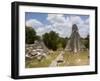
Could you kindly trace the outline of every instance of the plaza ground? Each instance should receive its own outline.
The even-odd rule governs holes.
[[[79,52],[78,54],[74,54],[71,52],[67,52],[69,51],[65,52],[65,50],[63,56],[63,61],[58,64],[57,61],[61,59],[62,58],[60,52],[59,51],[55,51],[51,54],[50,54],[45,58],[44,58],[40,61],[39,61],[36,59],[31,58],[30,60],[30,58],[26,58],[25,63],[25,67],[28,68],[32,68],[47,67],[54,67],[58,66],[56,67],[60,66],[58,67],[67,66],[76,66],[89,65],[89,52],[87,51]]]

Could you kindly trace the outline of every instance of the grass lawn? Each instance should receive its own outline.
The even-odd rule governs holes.
[[[88,51],[83,51],[85,52],[81,52],[77,54],[74,54],[70,52],[65,52],[64,57],[64,63],[60,64],[60,66],[76,66],[85,65],[89,65],[89,55]]]
[[[77,54],[73,54],[72,52],[67,52],[69,51],[65,52],[64,57],[64,62],[58,65],[61,66],[78,66],[85,65],[89,65],[89,55],[88,51],[81,52]],[[55,60],[60,53],[61,52],[56,51],[54,52],[53,53],[53,54],[48,55],[47,58],[43,58],[41,62],[40,62],[36,59],[26,59],[25,62],[25,67],[28,68],[32,68],[39,67],[37,68],[42,67],[49,67],[49,66],[53,60]]]
[[[43,58],[41,62],[40,62],[36,59],[29,59],[29,58],[25,60],[25,67],[28,68],[43,67],[48,67],[51,63],[58,55],[60,53],[54,52],[53,53],[48,55],[47,58]]]

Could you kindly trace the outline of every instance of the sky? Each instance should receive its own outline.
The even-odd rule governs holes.
[[[75,24],[78,26],[80,36],[83,38],[87,37],[88,34],[89,36],[89,15],[84,15],[72,14],[68,14],[52,13],[39,13],[29,12],[25,12],[25,25],[29,27],[33,27],[35,30],[37,34],[37,35],[41,36],[46,33],[49,33],[51,31],[56,31],[54,32],[58,33],[59,36],[64,38],[66,37],[70,37],[72,30],[72,25]]]

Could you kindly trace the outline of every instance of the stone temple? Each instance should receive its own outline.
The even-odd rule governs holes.
[[[72,26],[72,32],[67,44],[65,50],[68,50],[74,53],[77,53],[82,50],[86,48],[85,47],[82,43],[80,37],[79,31],[77,26],[78,25],[74,24]]]
[[[38,58],[39,56],[39,58],[44,56],[45,58],[47,55],[49,50],[48,49],[45,45],[43,41],[39,41],[37,40],[33,43],[35,44],[26,44],[25,47],[25,54],[27,55],[24,55],[28,58]]]

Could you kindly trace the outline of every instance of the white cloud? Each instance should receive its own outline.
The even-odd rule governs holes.
[[[28,27],[32,27],[37,28],[41,26],[43,26],[43,24],[39,21],[35,19],[30,19],[26,21],[26,26]]]
[[[89,25],[89,19],[90,18],[86,19],[84,23]]]
[[[89,35],[89,25],[83,24],[82,25],[78,25],[79,29],[79,32],[80,36],[84,38],[87,37],[88,33]]]
[[[57,23],[53,24],[53,31],[57,32],[58,34],[59,32],[59,36],[62,37],[69,37],[70,35],[71,29],[68,25],[67,27],[67,23]]]
[[[59,36],[63,37],[67,37],[68,36],[69,38],[70,34],[69,32],[70,30],[70,29],[68,25],[67,26],[67,21],[68,23],[69,19],[64,17],[64,15],[60,14],[48,14],[47,20],[52,24],[53,29],[51,29],[59,34]]]
[[[70,18],[69,22],[71,22],[73,24],[83,24],[84,22],[81,18],[80,16],[70,16],[69,20]]]
[[[51,22],[52,23],[64,23],[66,21],[62,14],[48,14],[47,20]]]
[[[36,29],[37,35],[38,35],[42,36],[43,34],[48,33],[52,30],[52,26],[50,25],[48,25],[44,27],[38,27],[40,28]]]
[[[80,16],[72,16],[72,15],[64,17],[64,15],[60,14],[48,14],[47,21],[48,19],[49,23],[50,21],[53,27],[53,31],[57,32],[58,34],[59,32],[59,36],[64,37],[69,37],[71,34],[72,25],[74,24],[78,24],[77,25],[79,29],[79,32],[80,36],[84,38],[85,37],[89,34],[89,25],[86,23],[89,23],[89,19],[85,20],[87,21],[82,20]]]
[[[26,21],[26,26],[29,27],[33,27],[35,30],[37,34],[37,35],[42,36],[44,33],[49,32],[53,29],[52,28],[51,25],[47,25],[41,24],[43,23],[35,19],[30,19]]]
[[[48,14],[47,20],[48,20],[49,23],[50,21],[50,25],[45,25],[41,22],[35,19],[31,19],[27,21],[26,22],[26,26],[30,26],[34,28],[36,31],[38,36],[39,34],[40,36],[47,32],[54,31],[59,34],[60,37],[70,37],[72,29],[72,25],[74,24],[78,24],[77,25],[79,29],[79,33],[81,37],[85,38],[89,33],[89,18],[88,18],[85,20],[84,20],[79,16],[75,16],[71,15],[69,16],[65,16],[62,14]]]

